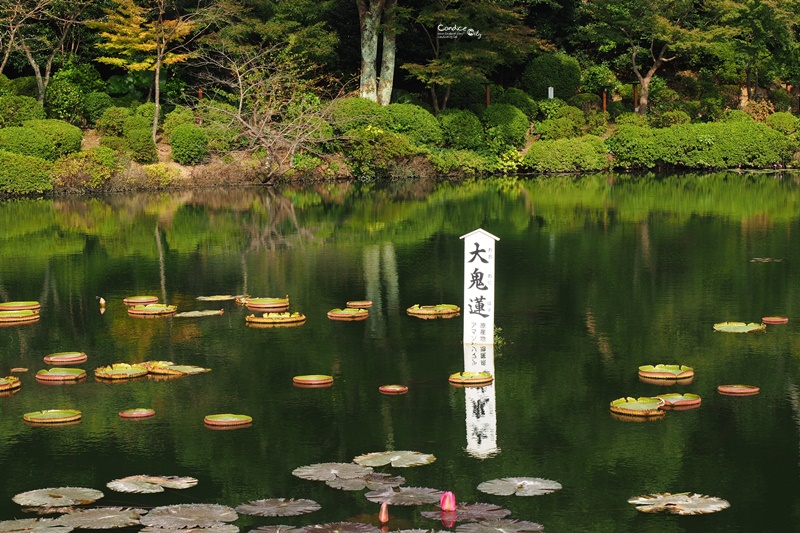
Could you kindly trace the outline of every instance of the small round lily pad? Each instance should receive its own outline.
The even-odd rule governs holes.
[[[700,406],[702,401],[700,395],[689,393],[668,393],[655,396],[665,402],[660,408],[663,410],[684,410],[696,408]]]
[[[760,392],[760,388],[752,385],[738,384],[725,384],[717,387],[719,393],[724,395],[739,396],[748,396],[757,394]]]
[[[369,315],[368,309],[344,307],[346,308],[335,308],[327,312],[327,317],[332,320],[343,321],[358,321],[367,319]]]
[[[777,325],[784,324],[788,323],[789,318],[781,316],[766,316],[762,318],[762,323],[772,325]]]
[[[329,385],[333,383],[333,377],[329,375],[299,375],[293,377],[293,383],[297,385],[308,386],[325,386]]]
[[[675,364],[658,364],[656,365],[643,365],[638,368],[638,373],[640,377],[655,379],[674,380],[690,378],[694,376],[694,372],[693,368],[688,366]]]
[[[225,414],[217,414],[205,415],[204,420],[205,424],[212,426],[239,426],[252,423],[253,419],[249,415],[224,413]]]
[[[22,416],[24,420],[31,423],[42,424],[53,424],[77,421],[81,419],[82,415],[81,411],[68,409],[51,409],[49,410],[45,410],[26,413]]]
[[[720,323],[716,323],[713,327],[714,331],[734,333],[753,333],[764,332],[767,326],[763,323],[758,323],[750,322],[752,323],[738,322],[722,322]]]
[[[435,318],[449,318],[458,316],[461,310],[459,306],[452,304],[420,305],[416,304],[406,309],[408,315],[426,319]]]
[[[73,364],[85,362],[88,358],[87,354],[82,352],[72,351],[74,352],[59,352],[50,354],[44,357],[44,362],[53,365]]]
[[[158,302],[158,296],[141,295],[139,296],[131,296],[123,299],[123,303],[127,305],[138,305],[153,304]]]
[[[452,374],[449,377],[449,383],[457,385],[482,385],[491,383],[493,381],[493,377],[491,373],[483,371],[479,372],[469,372],[465,371]]]
[[[384,394],[389,395],[400,395],[404,394],[408,392],[408,387],[403,385],[395,384],[391,384],[387,385],[379,386],[379,391]]]
[[[56,367],[57,368],[43,369],[38,371],[35,376],[38,381],[75,381],[86,377],[86,371],[78,368]]]
[[[628,397],[623,397],[610,402],[610,410],[614,413],[631,416],[646,417],[655,417],[664,416],[666,412],[659,408],[664,404],[664,400],[654,397],[642,397],[638,398]]]
[[[131,419],[138,419],[149,418],[155,415],[155,410],[150,408],[129,408],[131,409],[126,409],[119,412],[119,416],[122,418]]]

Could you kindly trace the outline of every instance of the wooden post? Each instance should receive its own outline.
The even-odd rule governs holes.
[[[485,93],[486,105],[488,108],[491,104],[491,84],[486,82],[485,87]]]
[[[607,111],[607,89],[603,88],[602,103],[602,109],[604,115]]]

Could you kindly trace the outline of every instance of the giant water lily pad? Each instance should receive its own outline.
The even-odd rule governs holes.
[[[134,305],[128,308],[128,313],[131,315],[140,315],[151,316],[166,315],[175,313],[177,309],[176,305],[159,304],[153,303],[154,304]]]
[[[220,309],[218,310],[197,310],[178,313],[174,315],[175,317],[188,318],[194,318],[210,316],[223,315],[224,313],[224,309]]]
[[[38,311],[26,310],[8,310],[6,311],[0,311],[0,322],[5,323],[8,325],[14,325],[26,322],[39,321],[40,316]]]
[[[0,378],[0,391],[5,391],[18,388],[22,385],[18,377],[12,376],[8,376]]]
[[[177,529],[212,527],[222,522],[231,522],[237,519],[238,515],[233,508],[217,504],[180,504],[174,505],[157,507],[141,518],[141,523],[146,526]]]
[[[646,417],[653,417],[664,416],[665,412],[659,408],[664,405],[665,401],[659,398],[653,397],[643,397],[637,398],[629,397],[625,397],[614,400],[610,403],[610,410],[614,413],[631,416]]]
[[[669,393],[656,396],[658,398],[664,401],[664,403],[660,408],[663,410],[675,409],[673,410],[682,410],[699,407],[701,403],[701,398],[699,395],[690,393]]]
[[[212,301],[216,302],[221,301],[232,301],[236,299],[236,295],[212,295],[210,296],[200,296],[196,297],[196,300],[201,301]]]
[[[372,525],[358,522],[336,522],[326,524],[306,526],[298,529],[298,532],[307,533],[381,533],[380,529]]]
[[[12,301],[8,302],[4,302],[0,303],[0,311],[23,310],[27,310],[36,311],[40,310],[41,304],[37,301]]]
[[[105,508],[80,509],[61,516],[54,520],[57,523],[76,528],[85,529],[103,529],[120,528],[134,526],[140,524],[139,518],[148,511],[139,509],[116,507],[108,507]]]
[[[354,458],[354,462],[366,466],[375,467],[390,464],[395,467],[408,467],[426,465],[435,461],[436,457],[431,454],[426,454],[415,451],[386,451],[382,452],[375,452],[361,455]]]
[[[239,533],[240,528],[232,524],[220,523],[211,526],[192,528],[175,529],[173,528],[146,527],[138,530],[138,533]]]
[[[511,495],[522,496],[532,496],[548,494],[561,489],[561,484],[555,481],[541,478],[529,477],[510,477],[491,480],[480,483],[477,487],[478,490],[489,494],[507,496]]]
[[[114,480],[108,483],[107,487],[117,492],[130,493],[158,493],[163,492],[165,488],[180,489],[186,489],[194,486],[198,483],[197,479],[189,477],[165,476],[135,475]]]
[[[129,379],[146,375],[148,371],[144,364],[115,363],[102,367],[96,368],[94,372],[95,376],[104,379]]]
[[[56,424],[76,421],[82,419],[82,414],[80,410],[66,409],[52,409],[25,413],[22,418],[27,422],[37,424]],[[69,502],[60,505],[72,505]],[[22,504],[25,505],[32,505],[30,504]]]
[[[483,503],[475,503],[469,504],[463,503],[459,503],[454,511],[444,511],[440,510],[432,511],[422,511],[421,515],[427,518],[439,520],[443,520],[447,522],[457,522],[487,520],[501,519],[511,514],[511,511],[493,504]]]
[[[460,312],[460,307],[454,304],[419,305],[418,303],[406,309],[408,315],[424,318],[451,317],[457,316]]]
[[[292,474],[303,479],[319,481],[330,481],[339,478],[345,479],[360,478],[364,477],[372,472],[372,468],[353,463],[320,463],[296,468],[292,472]]]
[[[387,503],[390,505],[401,505],[405,506],[438,503],[443,492],[439,490],[431,488],[413,487],[399,487],[395,488],[386,488],[381,490],[366,492],[365,497],[369,500],[376,503]]]
[[[55,507],[79,505],[84,505],[93,503],[104,496],[102,492],[91,488],[73,487],[57,487],[32,490],[15,495],[11,500],[20,505],[35,507]]]
[[[345,321],[356,321],[365,320],[369,315],[368,309],[352,308],[347,307],[345,308],[335,308],[327,312],[327,317],[332,320]]]
[[[628,503],[635,504],[638,511],[649,513],[666,512],[671,514],[684,515],[709,514],[729,508],[731,503],[723,499],[694,493],[685,492],[683,493],[667,493],[643,495],[629,499]]]
[[[0,533],[68,533],[75,528],[56,523],[54,519],[27,518],[29,519],[23,519],[0,521]]]
[[[533,522],[516,520],[503,519],[499,520],[489,520],[458,525],[455,531],[458,533],[516,533],[539,532],[544,530],[544,526]]]
[[[268,517],[275,516],[295,516],[310,513],[318,510],[322,507],[315,501],[307,499],[297,499],[273,498],[253,501],[237,506],[235,510],[242,514]]]
[[[382,490],[392,487],[397,487],[405,483],[405,478],[398,476],[392,476],[386,473],[380,473],[372,472],[363,477],[346,479],[337,477],[336,479],[326,481],[327,485],[333,488],[351,491],[357,491],[367,488],[371,490]]]
[[[638,373],[640,377],[669,380],[682,380],[690,378],[694,376],[694,372],[693,368],[685,365],[671,364],[658,364],[656,365],[643,365],[638,368]]]
[[[763,323],[758,323],[750,322],[752,323],[738,322],[723,322],[721,323],[716,323],[713,327],[714,331],[734,333],[749,333],[764,332],[767,326]]]
[[[147,361],[142,363],[149,373],[164,375],[181,375],[202,373],[210,371],[210,369],[192,365],[177,365],[170,361]]]
[[[60,367],[44,369],[38,371],[35,376],[38,381],[75,381],[86,377],[86,371],[78,368]]]

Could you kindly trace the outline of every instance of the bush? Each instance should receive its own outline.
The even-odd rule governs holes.
[[[523,89],[537,100],[547,98],[548,94],[548,87],[553,87],[555,97],[565,100],[571,98],[577,91],[581,83],[581,71],[577,60],[565,54],[559,53],[541,55],[532,60],[524,70],[521,80]]]
[[[118,137],[122,136],[124,132],[124,126],[125,120],[132,114],[128,108],[113,106],[104,110],[101,116],[96,122],[96,127],[100,134],[107,136]]]
[[[51,161],[56,159],[56,153],[55,148],[50,138],[38,131],[29,128],[16,126],[7,128],[0,129],[0,149],[5,151]]]
[[[786,135],[792,135],[796,133],[798,128],[798,120],[795,116],[788,112],[777,112],[767,117],[766,124],[770,127]]]
[[[616,117],[615,123],[619,126],[625,126],[629,125],[634,126],[645,127],[649,126],[649,123],[647,117],[638,113],[632,112],[625,112]]]
[[[208,154],[208,141],[206,133],[201,127],[194,124],[182,124],[177,126],[172,134],[170,142],[172,149],[172,158],[177,162],[183,165],[195,165],[203,161]]]
[[[206,131],[208,137],[209,151],[216,153],[227,153],[238,148],[246,146],[247,140],[241,129],[235,121],[237,109],[231,105],[221,102],[204,99],[198,104],[196,111],[202,128]]]
[[[171,136],[176,127],[182,124],[196,124],[196,119],[194,113],[190,108],[183,106],[176,106],[173,110],[166,114],[163,126],[163,136],[166,141],[170,143]]]
[[[388,124],[388,129],[397,133],[402,133],[406,135],[415,143],[429,145],[438,145],[442,143],[443,137],[442,130],[436,118],[430,112],[416,105],[395,103],[386,106],[384,111]]]
[[[484,146],[484,134],[483,127],[478,117],[470,111],[464,110],[448,109],[440,114],[439,118],[443,133],[443,138],[446,145],[455,149],[463,149],[476,150]]]
[[[127,135],[127,132],[137,130],[146,129],[152,133],[152,116],[148,118],[147,116],[134,113],[124,119],[122,131],[123,135]]]
[[[143,165],[143,170],[146,177],[148,186],[156,188],[165,188],[173,185],[176,180],[180,178],[181,174],[180,169],[173,167],[171,167],[163,163]]]
[[[667,111],[653,116],[650,121],[651,125],[658,128],[664,128],[679,125],[691,123],[691,117],[684,111],[676,110],[674,111]]]
[[[0,150],[0,192],[7,194],[18,194],[41,193],[52,189],[49,173],[51,163],[40,158],[18,154]]]
[[[134,161],[143,164],[155,163],[158,160],[156,146],[152,138],[152,131],[149,129],[134,129],[125,132],[125,139],[127,147]]]
[[[135,107],[133,114],[134,116],[138,116],[146,118],[151,126],[154,118],[156,106],[154,102],[146,102]],[[159,116],[159,123],[162,123],[163,116]],[[160,106],[160,112],[163,113],[163,106]]]
[[[80,151],[82,141],[83,133],[81,129],[64,121],[52,119],[44,120],[30,120],[25,122],[23,126],[36,131],[49,138],[53,145],[56,158]]]
[[[439,150],[432,150],[427,159],[433,164],[434,168],[438,173],[445,174],[452,174],[456,173],[460,175],[474,176],[489,171],[489,162],[485,157],[471,150],[460,150],[443,149]]]
[[[539,116],[540,116],[546,119],[555,118],[557,113],[560,108],[567,105],[565,101],[557,98],[547,99],[538,102],[539,112]]]
[[[89,63],[75,63],[73,58],[69,58],[66,62],[54,75],[52,79],[66,81],[75,86],[82,95],[87,95],[92,92],[102,90],[105,84],[102,79],[100,74],[93,64]]]
[[[592,135],[571,139],[562,139],[550,141],[538,141],[532,144],[522,161],[522,166],[538,172],[573,172],[606,170],[610,167],[607,155],[607,151],[604,141],[598,137]]]
[[[526,115],[519,109],[509,104],[493,104],[486,109],[481,118],[486,132],[486,136],[494,152],[504,151],[508,146],[521,147],[525,144],[530,123]]]
[[[772,103],[766,100],[750,100],[744,108],[744,111],[752,117],[756,122],[765,122],[768,116],[774,113],[774,108]]]
[[[422,154],[423,150],[411,142],[405,135],[384,130],[369,125],[349,132],[350,142],[345,154],[349,158],[354,174],[364,178],[388,177],[396,166],[403,166],[404,160]]]
[[[525,113],[529,120],[533,121],[536,117],[539,111],[539,107],[535,100],[528,94],[524,91],[520,89],[511,87],[503,92],[502,97],[495,99],[496,103],[503,103],[513,105]]]
[[[586,120],[587,128],[587,133],[593,135],[601,136],[606,133],[608,124],[608,113],[603,113],[592,109],[587,115]]]
[[[535,127],[535,132],[540,135],[540,140],[551,140],[574,137],[580,135],[580,126],[573,120],[567,117],[556,118],[548,119],[538,122]]]
[[[55,77],[48,85],[45,95],[45,110],[49,118],[63,120],[75,124],[80,123],[83,97],[79,87],[67,80]]]
[[[113,100],[107,93],[95,91],[87,94],[83,101],[82,108],[82,112],[84,119],[89,126],[93,125],[98,121],[105,111],[107,109],[113,106]]]
[[[115,153],[112,149],[100,146],[84,151],[71,154],[56,161],[53,165],[51,172],[54,187],[66,189],[85,189],[94,190],[101,189],[112,176],[122,170]]]
[[[99,142],[100,146],[108,148],[115,152],[120,153],[126,152],[128,148],[125,139],[121,137],[111,136],[102,136]]]
[[[580,93],[569,99],[567,103],[571,106],[580,109],[585,114],[592,110],[600,110],[602,105],[602,98],[596,94],[588,93]]]
[[[618,127],[615,134],[605,140],[609,150],[615,157],[614,166],[625,168],[653,168],[664,159],[660,144],[655,139],[655,130],[646,126],[623,124]]]
[[[9,85],[8,86],[13,94],[19,96],[27,96],[38,100],[39,93],[37,80],[36,80],[35,76],[26,76],[24,77],[20,77],[10,80]]]
[[[370,125],[379,128],[386,128],[388,125],[388,118],[384,108],[373,101],[358,97],[353,98],[344,98],[334,101],[330,108],[331,116],[331,123],[336,134],[342,134],[355,129],[360,129]]]
[[[581,75],[582,92],[598,95],[602,93],[604,89],[609,91],[609,95],[618,84],[618,81],[613,71],[606,64],[595,64],[583,69]]]
[[[26,96],[0,96],[0,127],[21,126],[24,121],[34,119],[44,119],[46,116],[43,106],[34,98]]]
[[[753,118],[748,114],[742,110],[734,109],[725,110],[720,119],[721,122],[752,122]]]

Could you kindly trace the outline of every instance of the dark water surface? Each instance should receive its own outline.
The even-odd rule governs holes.
[[[349,520],[377,522],[378,507],[359,492],[340,491],[290,474],[298,466],[324,462],[348,462],[360,454],[388,450],[413,450],[436,455],[437,461],[424,467],[378,469],[406,477],[406,485],[454,491],[458,501],[495,503],[513,511],[511,518],[542,523],[548,532],[800,532],[800,185],[792,176],[722,174],[639,179],[604,176],[527,181],[507,179],[454,184],[399,182],[384,185],[326,184],[301,188],[186,192],[91,199],[10,201],[0,204],[0,300],[40,300],[42,318],[35,324],[0,328],[0,377],[15,367],[27,367],[20,393],[0,398],[0,519],[31,517],[10,499],[20,491],[73,485],[103,490],[99,504],[144,507],[181,503],[239,504],[263,498],[311,498],[323,509],[303,516],[278,518],[239,517],[241,531],[272,524],[306,525]],[[463,369],[462,318],[423,321],[405,314],[411,304],[462,303],[463,234],[480,227],[497,236],[495,383],[479,392],[448,385],[448,376]],[[230,303],[198,302],[197,295],[291,296],[291,310],[305,313],[308,322],[296,328],[254,329],[245,325],[246,309]],[[627,422],[612,417],[608,402],[620,397],[652,395],[675,391],[702,395],[702,407],[649,422]],[[638,513],[626,499],[642,494],[687,491],[725,498],[732,507],[716,514],[688,517]],[[212,372],[163,382],[145,378],[119,383],[97,382],[91,372],[103,364],[164,360],[210,368]],[[46,386],[33,379],[46,354],[67,351],[86,351],[88,379],[74,385]],[[199,480],[197,487],[151,495],[115,493],[104,486],[113,479],[136,474],[192,476]],[[142,319],[130,318],[121,299],[151,293],[182,311],[225,308],[222,317]],[[561,482],[563,490],[538,497],[498,497],[477,491],[480,482],[503,477],[540,477]],[[690,385],[661,386],[639,382],[637,367],[660,362],[693,366],[697,375]],[[35,428],[22,420],[24,412],[69,407],[84,412],[78,425]],[[716,321],[757,321],[767,315],[789,316],[789,322],[760,334],[714,333]],[[391,529],[445,529],[418,513],[434,507],[391,507]],[[367,321],[346,323],[327,320],[326,311],[364,297],[374,302]],[[204,415],[229,412],[252,415],[253,427],[229,431],[205,429]],[[324,390],[292,387],[295,374],[334,375],[335,385]],[[720,396],[715,389],[722,382],[760,385],[760,395],[740,398]],[[122,420],[117,412],[130,407],[153,407],[157,416],[141,421]],[[469,420],[478,393],[486,423],[480,442]],[[408,395],[384,397],[377,388],[390,382],[409,385]],[[107,299],[106,313],[100,314],[96,295]]]

